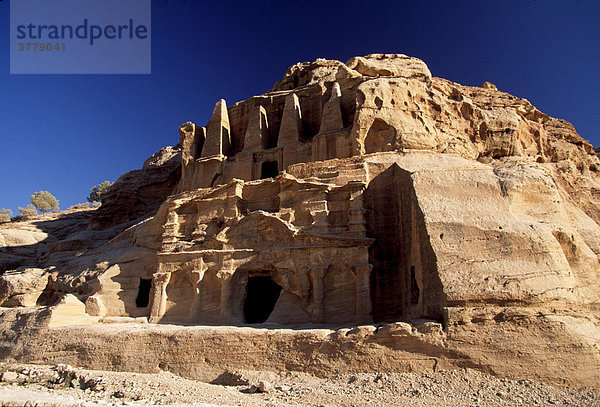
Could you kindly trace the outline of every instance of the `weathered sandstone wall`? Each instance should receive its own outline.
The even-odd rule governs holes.
[[[44,363],[58,361],[98,368],[155,371],[159,368],[210,381],[228,369],[292,369],[327,375],[335,372],[424,370],[469,366],[512,377],[530,377],[554,383],[600,386],[600,368],[600,161],[593,149],[568,122],[545,115],[525,100],[501,91],[487,81],[482,87],[463,86],[431,75],[423,61],[402,55],[375,54],[343,62],[322,60],[293,65],[271,91],[230,106],[220,99],[205,127],[189,122],[181,126],[178,147],[162,149],[141,170],[121,176],[97,211],[63,233],[36,221],[0,226],[1,262],[8,272],[0,277],[0,306],[0,313],[2,358]],[[204,324],[260,326],[208,328]]]

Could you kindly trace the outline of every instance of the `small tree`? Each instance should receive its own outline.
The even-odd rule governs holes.
[[[28,204],[25,208],[19,207],[18,208],[19,211],[23,217],[28,218],[37,215],[37,211],[33,204]]]
[[[12,211],[9,209],[0,209],[0,222],[9,222],[12,215]]]
[[[91,188],[91,191],[89,197],[88,196],[87,201],[93,204],[95,202],[100,202],[103,194],[105,194],[108,190],[108,189],[114,184],[108,181],[105,181]]]
[[[59,208],[59,203],[57,199],[53,195],[47,191],[40,191],[34,193],[31,197],[31,202],[37,209],[43,213],[50,211],[57,211]]]

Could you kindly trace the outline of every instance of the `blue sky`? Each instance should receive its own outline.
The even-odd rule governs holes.
[[[270,89],[291,64],[321,57],[345,61],[353,56],[377,52],[405,54],[423,59],[434,75],[468,85],[479,85],[486,80],[496,84],[498,88],[529,100],[543,112],[572,122],[581,136],[596,145],[600,144],[600,1],[493,1],[303,1],[222,1],[162,0],[152,1],[152,75],[9,75],[9,0],[0,1],[0,162],[0,208],[10,208],[17,215],[17,206],[26,206],[33,191],[48,190],[59,199],[61,209],[84,201],[91,187],[105,180],[115,181],[121,173],[140,167],[145,159],[165,145],[178,143],[178,125],[189,120],[203,125],[207,122],[216,101],[224,97],[229,105]]]

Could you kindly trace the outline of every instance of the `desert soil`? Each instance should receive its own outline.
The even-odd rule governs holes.
[[[518,406],[600,406],[600,389],[580,388],[559,388],[527,380],[515,381],[496,377],[473,370],[455,370],[424,374],[409,373],[397,374],[392,373],[340,375],[330,379],[324,379],[300,373],[246,372],[231,372],[221,377],[220,382],[229,384],[209,384],[186,379],[167,372],[144,374],[85,370],[64,365],[44,366],[0,364],[2,379],[0,386],[0,406],[144,406],[148,405],[195,406]],[[258,389],[260,381],[266,382],[267,392],[262,392]]]

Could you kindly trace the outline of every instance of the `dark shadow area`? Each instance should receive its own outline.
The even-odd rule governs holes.
[[[422,318],[436,320],[442,320],[443,292],[438,274],[435,255],[431,247],[410,174],[396,165],[392,165],[373,179],[364,193],[368,236],[377,239],[369,249],[369,261],[373,266],[370,283],[373,320],[377,322],[408,321]]]
[[[146,308],[149,304],[150,293],[152,284],[152,280],[148,279],[140,278],[140,281],[138,295],[136,298],[136,306],[139,308]]]
[[[411,265],[411,305],[416,305],[419,303],[420,291],[416,279],[415,267]]]
[[[243,308],[244,318],[247,324],[251,324],[262,323],[266,321],[272,312],[283,288],[277,284],[268,276],[256,276],[254,277],[249,277],[246,288],[246,297]]]
[[[194,158],[197,159],[201,157],[201,153],[205,142],[205,140],[199,137],[197,139],[198,141],[193,152],[192,153]]]
[[[261,168],[261,179],[272,178],[276,177],[278,175],[279,171],[278,166],[278,162],[276,161],[267,161],[262,163]]]
[[[365,192],[364,199],[367,212],[367,235],[376,239],[375,243],[369,248],[369,261],[373,266],[371,277],[371,294],[373,318],[375,322],[395,321],[407,319],[406,311],[407,289],[401,270],[404,263],[408,260],[410,235],[402,226],[403,206],[399,200],[399,195],[395,187],[395,166],[392,166],[374,178]]]

